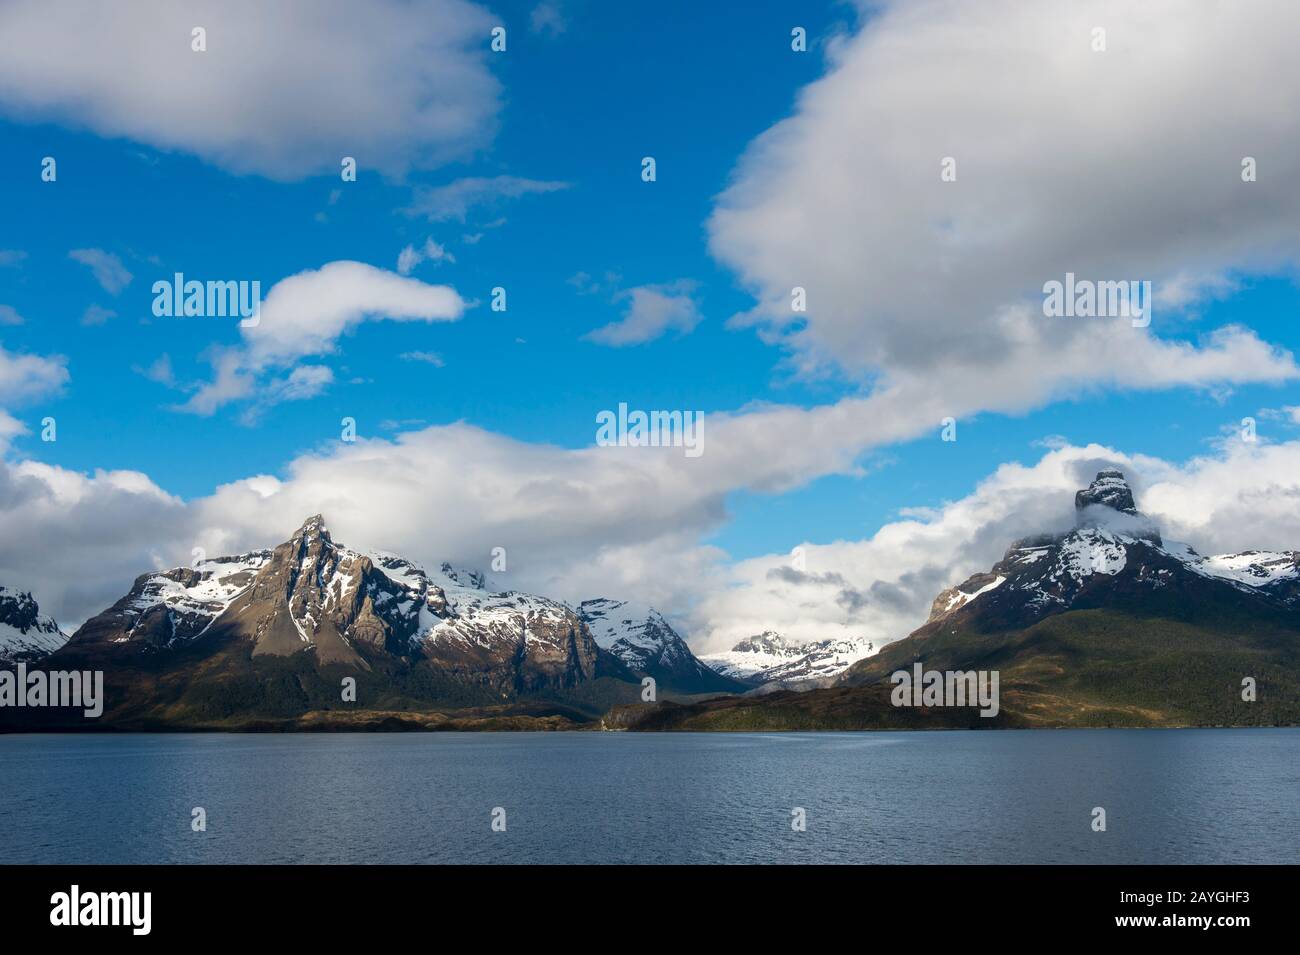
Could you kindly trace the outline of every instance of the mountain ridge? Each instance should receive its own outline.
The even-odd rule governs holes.
[[[1300,722],[1300,556],[1294,551],[1259,551],[1203,556],[1186,545],[1164,541],[1159,529],[1139,510],[1121,471],[1107,468],[1075,496],[1075,525],[1070,531],[1015,540],[996,564],[939,593],[924,624],[849,667],[833,687],[755,699],[707,701],[686,706],[624,706],[612,718],[626,729],[868,729],[902,725],[991,727],[1295,725]],[[996,718],[967,720],[965,710],[943,707],[898,708],[888,694],[892,673],[911,670],[918,662],[928,671],[1001,673],[1002,708]]]
[[[851,665],[875,651],[874,642],[863,638],[835,638],[798,644],[787,641],[780,633],[768,630],[740,641],[729,651],[704,655],[700,658],[702,662],[750,688],[750,692],[770,692],[781,689],[802,690],[832,685]]]
[[[485,720],[499,719],[526,710],[554,729],[554,703],[576,724],[592,719],[612,703],[639,698],[641,672],[598,644],[582,614],[561,601],[517,591],[491,591],[485,574],[443,563],[436,571],[388,552],[361,553],[336,543],[322,517],[314,514],[276,548],[199,561],[195,565],[141,574],[122,598],[87,621],[62,645],[40,659],[48,668],[103,668],[111,689],[107,723],[174,727],[307,719],[356,723],[356,711],[435,712],[481,711]],[[654,611],[640,643],[658,634],[664,652],[646,666],[668,695],[735,690],[735,685],[702,666],[662,616]],[[356,683],[357,704],[349,708],[338,689],[348,677]]]
[[[1140,511],[1121,471],[1106,469],[1074,496],[1075,522],[1071,530],[1015,540],[995,564],[936,594],[927,620],[904,638],[882,646],[861,639],[794,644],[769,631],[739,642],[730,652],[697,658],[664,615],[646,605],[607,598],[586,599],[576,606],[532,594],[495,590],[484,574],[443,564],[435,571],[391,553],[355,551],[336,543],[319,514],[275,547],[140,575],[122,598],[65,638],[25,594],[0,604],[31,633],[38,620],[44,645],[67,640],[41,661],[50,668],[103,668],[110,691],[106,724],[121,728],[330,729],[575,728],[598,725],[614,729],[860,729],[897,727],[1271,725],[1300,723],[1300,551],[1251,551],[1206,556],[1170,540]],[[930,670],[1001,672],[1003,705],[995,720],[926,707],[901,711],[890,703],[889,676],[920,663]],[[644,703],[641,680],[653,676],[660,695]],[[69,728],[39,713],[25,727]],[[357,695],[349,706],[338,689],[350,679]],[[0,711],[0,724],[14,729],[14,713]]]

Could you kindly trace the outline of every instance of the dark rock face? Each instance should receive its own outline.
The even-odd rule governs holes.
[[[1075,503],[1076,511],[1081,513],[1090,505],[1101,505],[1126,514],[1134,515],[1138,513],[1132,492],[1125,480],[1123,472],[1113,469],[1108,469],[1099,472],[1089,487],[1076,493]]]
[[[376,573],[369,559],[336,547],[319,514],[307,520],[291,540],[275,548],[269,561],[260,569],[248,589],[234,601],[222,616],[222,622],[253,642],[253,655],[287,656],[311,648],[320,664],[338,663],[362,669],[368,666],[355,650],[351,637],[384,647],[389,635],[386,622],[377,619],[368,591]]]

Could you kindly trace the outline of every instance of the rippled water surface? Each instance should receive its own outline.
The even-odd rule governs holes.
[[[0,736],[0,863],[783,862],[1030,862],[1065,863],[1296,862],[1300,857],[1300,729],[1256,730],[1120,730],[785,734],[433,734]],[[1107,832],[1091,831],[1092,808],[1106,808]],[[206,809],[207,832],[191,830],[192,808]],[[806,832],[791,829],[793,807],[806,810]],[[506,832],[491,831],[495,807],[505,809]]]

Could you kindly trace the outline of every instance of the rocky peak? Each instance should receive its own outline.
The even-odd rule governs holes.
[[[1088,506],[1101,505],[1126,514],[1134,515],[1138,513],[1132,492],[1128,485],[1122,472],[1116,469],[1106,469],[1099,472],[1088,488],[1077,492],[1075,500],[1076,512],[1081,515]]]
[[[39,619],[39,607],[30,592],[11,592],[0,586],[0,620],[19,630],[26,630],[37,626]]]
[[[577,608],[579,616],[587,626],[598,646],[610,653],[637,675],[653,677],[663,685],[685,692],[731,691],[743,688],[712,670],[696,657],[687,643],[662,614],[648,605],[605,598],[583,600]]]
[[[8,590],[0,585],[0,662],[23,660],[34,661],[55,651],[66,642],[67,638],[52,619],[41,613],[36,601],[30,592]]]
[[[1102,469],[1089,487],[1076,493],[1076,529],[1100,529],[1160,546],[1162,542],[1159,530],[1147,517],[1138,511],[1131,491],[1122,472],[1116,469]]]
[[[290,539],[291,543],[298,545],[300,550],[312,550],[318,552],[323,549],[333,548],[334,544],[328,528],[321,515],[317,514],[307,518]]]
[[[788,644],[779,633],[770,630],[753,636],[739,642],[734,646],[732,652],[741,653],[762,653],[791,656],[798,655],[798,649]]]

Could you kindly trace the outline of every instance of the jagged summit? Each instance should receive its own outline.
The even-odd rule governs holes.
[[[1130,515],[1138,514],[1132,491],[1126,481],[1123,473],[1117,469],[1105,469],[1098,472],[1095,478],[1088,488],[1077,491],[1075,499],[1076,511],[1081,514],[1090,506],[1099,505]]]
[[[744,653],[763,653],[791,657],[799,655],[799,651],[796,646],[786,642],[785,638],[775,631],[768,630],[737,642],[731,652]]]
[[[30,592],[10,590],[0,585],[0,663],[25,660],[35,660],[55,651],[69,639],[60,629],[53,619],[41,613],[36,601]]]
[[[1092,528],[1161,545],[1162,539],[1158,526],[1137,509],[1133,494],[1122,472],[1117,469],[1104,469],[1099,471],[1089,487],[1078,491],[1075,497],[1076,529]]]
[[[291,540],[304,540],[308,541],[318,538],[326,542],[332,543],[332,538],[322,515],[316,514],[305,519],[296,532],[292,535]]]

